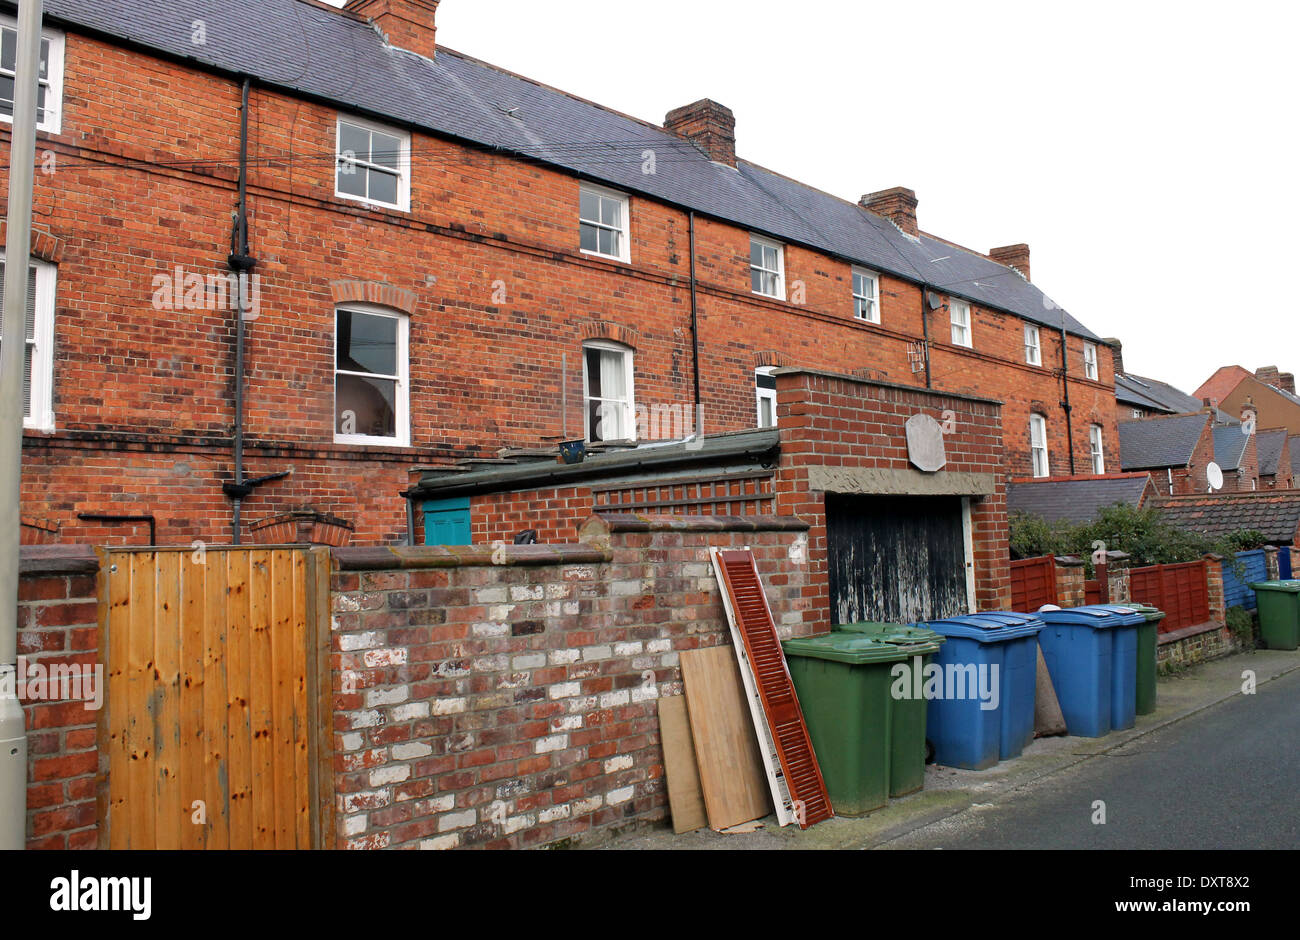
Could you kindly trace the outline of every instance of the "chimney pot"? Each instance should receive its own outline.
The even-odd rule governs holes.
[[[991,249],[988,256],[992,261],[1014,268],[1022,274],[1026,280],[1030,281],[1030,247],[1026,244],[1020,243]]]
[[[693,103],[670,111],[666,116],[664,126],[666,130],[691,142],[714,161],[735,168],[737,163],[735,143],[735,117],[730,109],[709,99],[702,99]]]
[[[914,237],[919,237],[919,231],[916,212],[918,200],[914,190],[899,186],[865,195],[860,200],[859,204],[867,210],[890,219],[905,233]]]
[[[383,33],[391,45],[433,59],[436,52],[436,11],[440,0],[347,0],[343,11],[354,13],[369,20]]]

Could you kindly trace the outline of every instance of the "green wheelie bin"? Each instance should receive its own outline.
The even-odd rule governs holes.
[[[862,816],[885,805],[889,798],[893,752],[900,752],[900,763],[917,764],[924,773],[924,729],[918,739],[909,731],[907,741],[892,741],[894,707],[898,704],[892,696],[895,665],[910,670],[912,656],[927,656],[939,649],[935,643],[895,643],[843,631],[782,642],[786,659],[832,806],[837,815]],[[925,700],[901,702],[904,707],[918,704],[924,710]],[[915,728],[915,722],[903,722],[905,728]]]
[[[923,789],[927,746],[926,741],[927,704],[923,698],[894,698],[891,716],[891,748],[889,797],[900,797]],[[947,641],[947,637],[923,626],[880,622],[860,622],[834,626],[836,631],[867,636],[893,644],[933,643],[937,647]],[[929,664],[932,654],[922,654],[921,668]],[[913,745],[916,741],[921,741],[920,753]]]
[[[1158,623],[1165,618],[1166,613],[1151,605],[1143,603],[1124,602],[1121,606],[1132,608],[1146,617],[1146,623],[1137,627],[1137,673],[1136,714],[1142,715],[1154,712],[1157,704],[1157,653]]]
[[[1258,604],[1259,626],[1261,640],[1268,649],[1293,650],[1300,648],[1300,580],[1277,580],[1254,583],[1250,585],[1256,594]]]

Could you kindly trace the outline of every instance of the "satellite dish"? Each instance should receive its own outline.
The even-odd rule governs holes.
[[[1222,470],[1216,462],[1210,462],[1207,467],[1206,471],[1208,483],[1211,491],[1217,491],[1223,487],[1224,479]]]

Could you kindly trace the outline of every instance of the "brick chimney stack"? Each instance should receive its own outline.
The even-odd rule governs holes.
[[[1256,370],[1255,375],[1256,379],[1263,383],[1281,389],[1295,395],[1295,378],[1293,373],[1281,373],[1277,366],[1265,366]]]
[[[1026,280],[1030,281],[1030,248],[1026,243],[1018,244],[991,249],[988,256],[992,261],[1014,268],[1022,274]]]
[[[1240,418],[1242,424],[1253,424],[1257,423],[1258,417],[1258,412],[1251,396],[1247,396],[1246,401],[1242,404]]]
[[[349,0],[342,9],[368,19],[384,34],[391,45],[433,59],[436,52],[435,36],[436,32],[435,18],[439,0]]]
[[[1113,360],[1113,371],[1117,374],[1126,374],[1123,359],[1122,342],[1117,338],[1111,337],[1102,339],[1103,343],[1111,347]]]
[[[890,219],[904,232],[917,238],[919,234],[916,211],[918,200],[914,191],[901,186],[865,195],[860,200],[859,204],[867,210]]]
[[[709,99],[702,99],[691,104],[672,110],[666,116],[664,126],[666,130],[693,143],[714,161],[735,168],[737,163],[735,141],[735,117],[730,109]]]

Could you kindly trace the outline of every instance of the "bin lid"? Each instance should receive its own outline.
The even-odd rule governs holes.
[[[1270,581],[1257,582],[1250,584],[1251,588],[1257,590],[1264,590],[1279,591],[1295,593],[1300,593],[1300,580],[1274,580]]]
[[[976,640],[983,643],[998,643],[1035,635],[1046,625],[1038,616],[1012,612],[992,611],[925,622],[917,624],[949,637],[961,637]]]
[[[1147,615],[1136,606],[1128,603],[1120,604],[1105,604],[1085,605],[1089,607],[1094,608],[1112,613],[1121,619],[1121,625],[1127,626],[1147,622]]]
[[[1161,620],[1168,616],[1166,612],[1152,605],[1141,602],[1125,602],[1122,606],[1132,608],[1139,613],[1143,614],[1148,622],[1152,622]]]
[[[912,625],[897,623],[868,621],[848,624],[834,625],[833,630],[846,633],[866,635],[888,642],[930,642],[942,644],[946,641],[946,637],[921,625]]]
[[[783,641],[782,646],[787,657],[808,657],[847,663],[855,665],[874,663],[899,662],[917,655],[927,655],[938,651],[938,644],[931,642],[902,643],[886,642],[876,638],[852,633],[834,632],[816,636],[790,639]]]
[[[1145,615],[1139,614],[1135,609],[1114,605],[1088,605],[1071,608],[1040,611],[1039,615],[1045,623],[1051,625],[1060,624],[1084,626],[1096,629],[1105,629],[1145,622]]]

